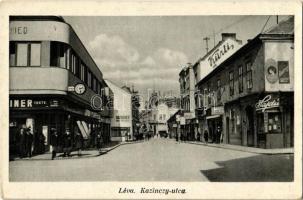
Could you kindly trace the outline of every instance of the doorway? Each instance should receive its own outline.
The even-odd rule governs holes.
[[[251,106],[247,106],[245,110],[246,112],[247,122],[246,126],[247,126],[246,132],[247,130],[247,146],[254,146],[254,116],[253,112],[254,112],[253,108]]]

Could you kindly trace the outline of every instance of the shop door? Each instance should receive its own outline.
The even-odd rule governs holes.
[[[246,109],[247,123],[247,146],[254,146],[254,125],[253,108],[250,106],[249,105]]]

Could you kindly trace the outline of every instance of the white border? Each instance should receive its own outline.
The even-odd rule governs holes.
[[[3,198],[29,198],[39,199],[43,198],[52,199],[58,198],[89,199],[96,199],[100,198],[111,199],[115,199],[119,198],[126,199],[154,199],[172,198],[181,199],[208,199],[212,198],[221,199],[292,199],[301,197],[302,189],[302,165],[301,161],[302,155],[302,65],[302,5],[300,1],[243,1],[239,2],[227,1],[168,1],[164,2],[160,1],[125,1],[121,2],[115,1],[68,1],[8,1],[0,2],[0,22],[1,26],[0,31],[0,67],[1,71],[0,76],[1,83],[0,88],[1,97],[0,102],[0,120],[1,164],[1,171],[2,185],[1,189]],[[91,16],[95,15],[106,16],[117,15],[121,16],[168,15],[249,15],[295,15],[295,128],[295,169],[294,174],[295,178],[294,182],[280,183],[263,182],[259,183],[219,183],[197,182],[46,182],[8,182],[8,85],[9,81],[8,64],[8,37],[9,33],[8,20],[8,15],[64,15]],[[155,187],[186,188],[187,194],[171,195],[162,195],[152,194],[148,195],[136,194],[118,194],[118,188],[125,186],[139,190],[142,187]]]

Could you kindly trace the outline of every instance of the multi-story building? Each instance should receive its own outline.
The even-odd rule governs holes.
[[[135,91],[134,87],[133,85],[131,90],[130,87],[124,86],[121,88],[125,90],[130,93],[131,93],[132,109],[132,119],[133,133],[134,137],[137,137],[139,133],[140,125],[140,118],[139,114],[140,102],[140,97],[138,91]]]
[[[220,130],[224,143],[265,148],[280,148],[293,146],[294,104],[294,20],[295,18],[291,17],[286,20],[281,22],[276,26],[263,33],[259,34],[222,62],[197,82],[197,88],[202,94],[198,100],[204,108],[198,114],[200,118],[200,122],[201,129],[208,131],[214,140],[218,140]]]
[[[106,80],[105,81],[109,89],[109,94],[111,101],[110,105],[107,107],[111,107],[112,111],[111,122],[111,129],[110,133],[112,142],[113,141],[122,141],[133,140],[132,107],[132,94],[126,90],[113,83],[112,81]]]
[[[180,125],[183,130],[184,137],[188,140],[195,140],[198,130],[198,124],[196,120],[195,113],[195,78],[192,64],[188,63],[188,66],[184,67],[179,74],[180,91],[181,107],[181,116],[185,118],[185,125]]]
[[[11,16],[9,25],[10,31],[9,55],[10,77],[9,87],[10,109],[10,145],[11,153],[14,153],[20,130],[24,128],[31,128],[35,141],[41,133],[45,138],[44,144],[47,148],[50,143],[50,132],[56,129],[60,137],[68,129],[74,137],[74,131],[77,129],[81,132],[84,138],[88,138],[92,129],[100,128],[104,130],[110,126],[109,113],[104,111],[103,97],[102,89],[106,86],[104,82],[102,73],[92,58],[71,26],[65,22],[63,18],[51,16]]]

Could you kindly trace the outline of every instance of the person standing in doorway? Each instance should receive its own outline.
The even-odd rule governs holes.
[[[25,156],[26,148],[26,135],[25,130],[26,129],[22,128],[20,130],[19,139],[18,137],[19,143],[19,154],[20,158],[23,158]]]
[[[33,139],[33,135],[31,131],[31,128],[30,127],[26,129],[26,157],[27,157],[31,158],[32,156],[32,151]]]
[[[51,139],[50,143],[52,147],[52,159],[53,161],[56,156],[57,150],[58,152],[59,141],[57,131],[54,129],[51,135]]]

